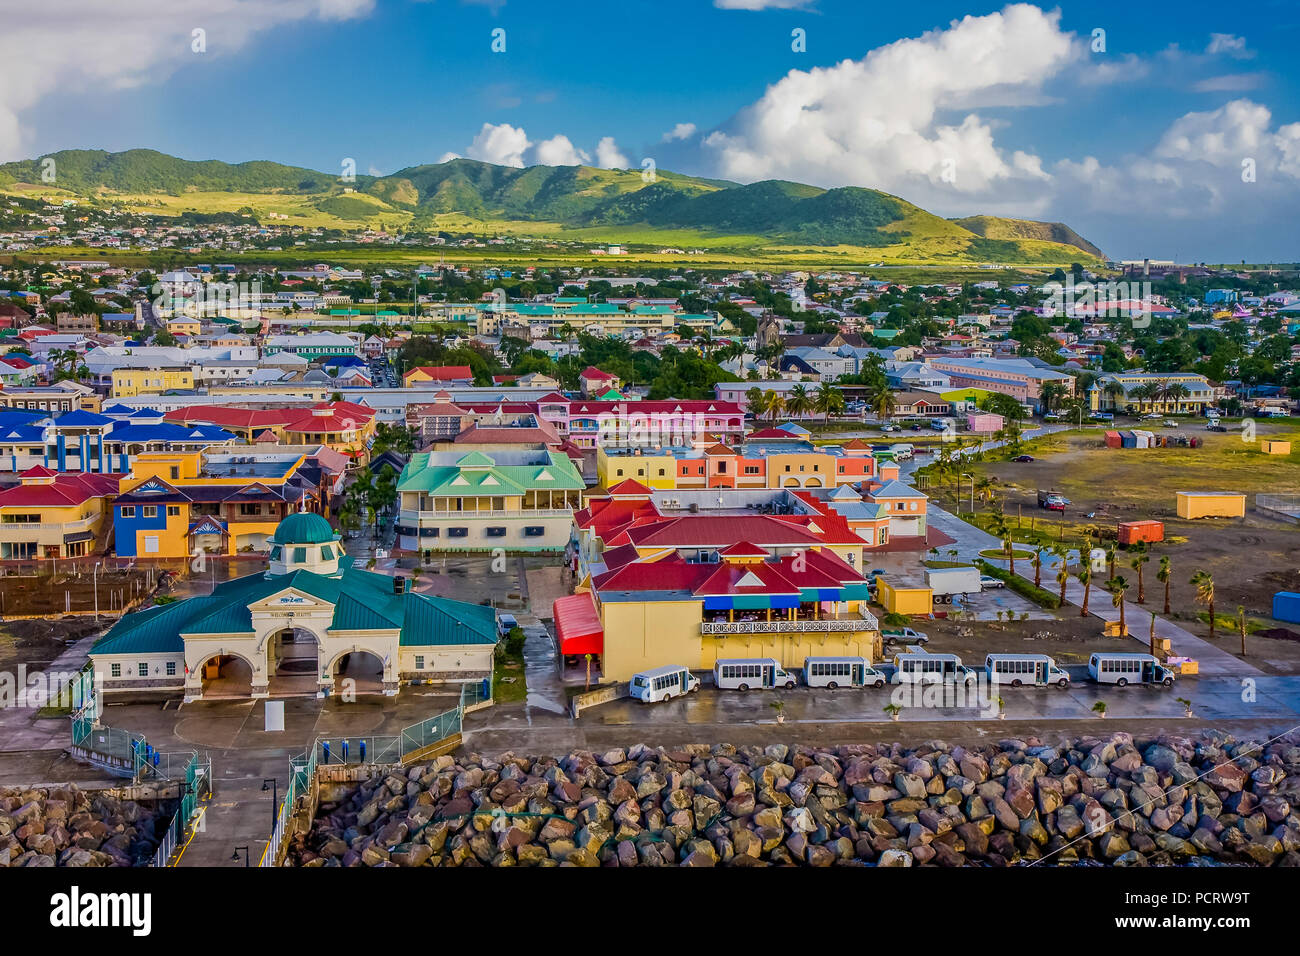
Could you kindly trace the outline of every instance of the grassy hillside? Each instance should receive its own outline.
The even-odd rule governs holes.
[[[609,170],[585,166],[512,168],[465,159],[411,167],[383,177],[360,176],[345,185],[333,174],[268,162],[192,162],[149,150],[121,152],[74,150],[52,154],[57,170],[54,184],[41,182],[41,158],[0,165],[0,191],[106,205],[147,214],[174,217],[250,211],[259,220],[315,228],[408,230],[624,243],[647,255],[664,246],[706,250],[728,259],[843,262],[926,263],[960,266],[987,263],[1049,267],[1099,258],[1101,252],[1065,225],[980,216],[949,221],[885,192],[855,187],[828,189],[780,180],[742,185],[659,170],[649,183],[639,170]]]
[[[951,221],[978,236],[992,240],[1009,240],[1030,239],[1076,246],[1096,258],[1105,258],[1102,250],[1086,240],[1063,222],[1043,222],[987,216],[974,216]]]

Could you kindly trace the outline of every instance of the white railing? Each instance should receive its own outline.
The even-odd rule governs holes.
[[[770,633],[821,632],[846,632],[879,630],[879,623],[872,614],[859,618],[833,619],[808,619],[773,621],[731,622],[701,622],[701,635],[761,634]]]
[[[479,511],[436,511],[430,510],[416,511],[404,510],[400,512],[399,521],[414,523],[425,520],[472,519],[537,518],[549,518],[572,517],[576,508],[557,508],[553,509],[515,510]]]

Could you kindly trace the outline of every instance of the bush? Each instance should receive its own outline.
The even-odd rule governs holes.
[[[518,626],[510,629],[506,636],[505,643],[506,654],[510,656],[521,656],[525,640],[524,632]]]
[[[983,573],[1003,581],[1010,589],[1047,609],[1057,609],[1060,605],[1057,595],[1040,587],[1035,587],[1033,583],[1017,575],[1012,575],[1006,570],[995,566],[984,560],[976,560],[976,564]]]

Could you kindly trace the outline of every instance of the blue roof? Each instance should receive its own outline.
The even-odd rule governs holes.
[[[101,415],[81,410],[74,410],[65,413],[54,420],[57,427],[67,427],[101,426],[114,423],[114,419]]]

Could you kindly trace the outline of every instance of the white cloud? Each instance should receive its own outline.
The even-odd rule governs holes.
[[[706,139],[723,176],[748,181],[775,177],[835,185],[854,184],[912,193],[981,193],[1002,182],[1046,177],[1035,157],[1008,157],[994,142],[992,125],[973,111],[953,122],[944,121],[951,112],[1042,101],[1042,85],[1079,57],[1081,48],[1059,26],[1059,14],[1020,3],[986,16],[970,16],[917,38],[903,39],[871,51],[861,60],[847,60],[830,67],[792,71],[767,89],[763,97]]]
[[[278,0],[274,5],[253,0],[170,0],[165,5],[152,0],[62,0],[57,4],[33,4],[26,0],[0,0],[0,62],[11,65],[0,88],[0,160],[22,158],[29,138],[26,115],[52,92],[129,88],[162,80],[181,67],[200,64],[203,57],[220,57],[238,51],[260,35],[284,25],[308,20],[339,21],[367,15],[373,8],[375,0]],[[194,29],[206,30],[206,53],[195,53],[192,48]]]
[[[596,151],[597,159],[597,165],[602,168],[611,169],[627,169],[631,164],[626,156],[621,152],[613,136],[606,136],[599,140]]]
[[[444,163],[461,158],[461,154],[451,151],[447,151],[442,154],[437,161],[438,165]]]
[[[1211,39],[1206,48],[1205,52],[1210,55],[1218,55],[1223,54],[1240,59],[1250,58],[1254,56],[1254,52],[1247,49],[1245,38],[1231,34],[1219,33],[1211,33]]]
[[[1243,92],[1255,89],[1261,85],[1264,79],[1264,75],[1260,73],[1244,73],[1240,74],[1229,74],[1205,78],[1193,84],[1193,89],[1197,92]]]
[[[494,164],[522,168],[524,164],[523,156],[527,149],[533,145],[522,128],[517,128],[505,123],[497,125],[485,122],[465,153],[471,158]]]
[[[561,166],[587,165],[590,161],[590,156],[585,151],[575,148],[571,141],[564,135],[558,134],[550,139],[542,141],[537,145],[534,155],[535,162],[545,165]]]
[[[669,142],[685,140],[694,135],[697,129],[696,125],[692,123],[678,123],[670,130],[663,134],[661,142]]]

